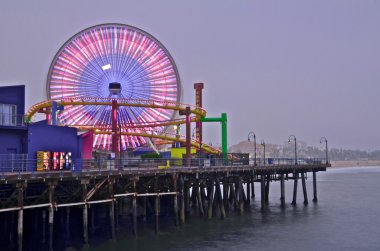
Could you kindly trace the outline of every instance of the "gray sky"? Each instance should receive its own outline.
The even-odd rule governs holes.
[[[380,149],[380,98],[380,0],[316,0],[208,1],[204,0],[180,1],[176,0],[150,1],[104,0],[26,1],[9,1],[1,0],[0,5],[0,86],[24,83],[27,87],[26,107],[46,98],[46,79],[51,60],[66,40],[79,31],[97,24],[112,22],[129,24],[143,29],[160,40],[171,53],[179,69],[183,87],[183,102],[194,103],[193,82],[205,82],[204,106],[208,111],[208,116],[219,116],[223,111],[228,113],[229,145],[245,140],[249,131],[254,130],[259,140],[264,139],[268,142],[283,143],[290,134],[295,134],[298,140],[307,141],[309,145],[319,145],[320,136],[328,138],[331,147],[371,150]],[[207,142],[220,143],[220,125],[205,125],[205,138]]]

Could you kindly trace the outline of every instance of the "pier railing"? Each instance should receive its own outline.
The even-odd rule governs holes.
[[[85,172],[99,170],[99,171],[114,170],[158,170],[174,168],[179,169],[193,167],[199,168],[222,167],[256,166],[267,167],[282,165],[311,165],[326,164],[325,159],[313,158],[298,159],[296,164],[295,159],[287,158],[278,158],[256,159],[256,163],[253,159],[234,160],[234,159],[213,158],[209,159],[203,158],[193,158],[190,162],[190,166],[186,166],[186,159],[146,159],[134,158],[112,159],[75,159],[69,160],[51,159],[47,160],[39,159],[27,159],[25,155],[9,155],[5,156],[0,156],[0,173],[3,175],[7,173],[23,173],[66,172]]]

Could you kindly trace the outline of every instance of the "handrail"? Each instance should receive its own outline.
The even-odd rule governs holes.
[[[67,162],[61,163],[57,160],[52,160],[13,158],[4,158],[4,156],[0,156],[0,175],[9,174],[31,173],[72,172],[72,173],[93,171],[96,170],[100,171],[109,170],[129,170],[133,169],[138,170],[151,170],[177,168],[184,168],[186,165],[186,159],[176,159],[172,158],[168,159],[164,158],[160,159],[121,158],[119,159],[73,159]],[[252,159],[234,159],[212,158],[208,159],[204,158],[193,158],[190,162],[190,167],[199,167],[203,168],[212,167],[228,167],[233,166],[238,167],[254,166]],[[294,159],[288,158],[268,158],[264,161],[263,159],[257,159],[256,166],[263,167],[286,165],[290,166],[295,164]],[[325,159],[312,159],[309,158],[305,159],[297,159],[297,166],[322,165],[325,166]],[[43,163],[46,168],[41,171],[37,171],[37,163]]]

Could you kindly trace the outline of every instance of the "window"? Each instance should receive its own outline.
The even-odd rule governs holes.
[[[13,104],[0,104],[0,125],[7,126],[16,126],[17,122],[17,106]]]

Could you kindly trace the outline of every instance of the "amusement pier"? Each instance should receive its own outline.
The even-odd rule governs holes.
[[[0,87],[0,243],[9,249],[22,250],[28,235],[39,231],[41,238],[39,245],[45,245],[46,249],[53,250],[59,228],[63,226],[69,235],[72,224],[76,226],[84,247],[91,245],[90,238],[97,226],[100,215],[108,219],[102,225],[103,230],[113,241],[117,238],[121,212],[129,216],[131,233],[139,235],[139,226],[147,221],[153,222],[154,230],[158,234],[163,214],[170,215],[174,226],[185,225],[192,216],[206,219],[219,218],[223,219],[232,214],[244,215],[256,194],[260,192],[261,209],[266,211],[269,201],[270,186],[280,186],[279,198],[284,209],[287,202],[296,205],[299,179],[305,206],[309,203],[306,179],[313,179],[312,201],[317,203],[317,173],[330,167],[327,154],[327,139],[323,138],[326,145],[326,159],[297,159],[297,139],[293,134],[289,138],[289,143],[294,145],[294,155],[287,158],[274,158],[270,156],[262,158],[256,157],[256,136],[254,132],[248,133],[248,140],[254,144],[254,154],[228,152],[227,114],[222,112],[217,116],[209,116],[202,104],[203,83],[194,83],[195,105],[181,103],[182,86],[177,68],[167,49],[155,38],[147,32],[132,26],[121,24],[103,24],[88,28],[74,35],[57,52],[48,71],[46,94],[48,98],[25,110],[25,85]],[[213,123],[220,133],[221,148],[204,143],[202,123]],[[285,182],[293,182],[293,196],[286,201],[285,194]]]

